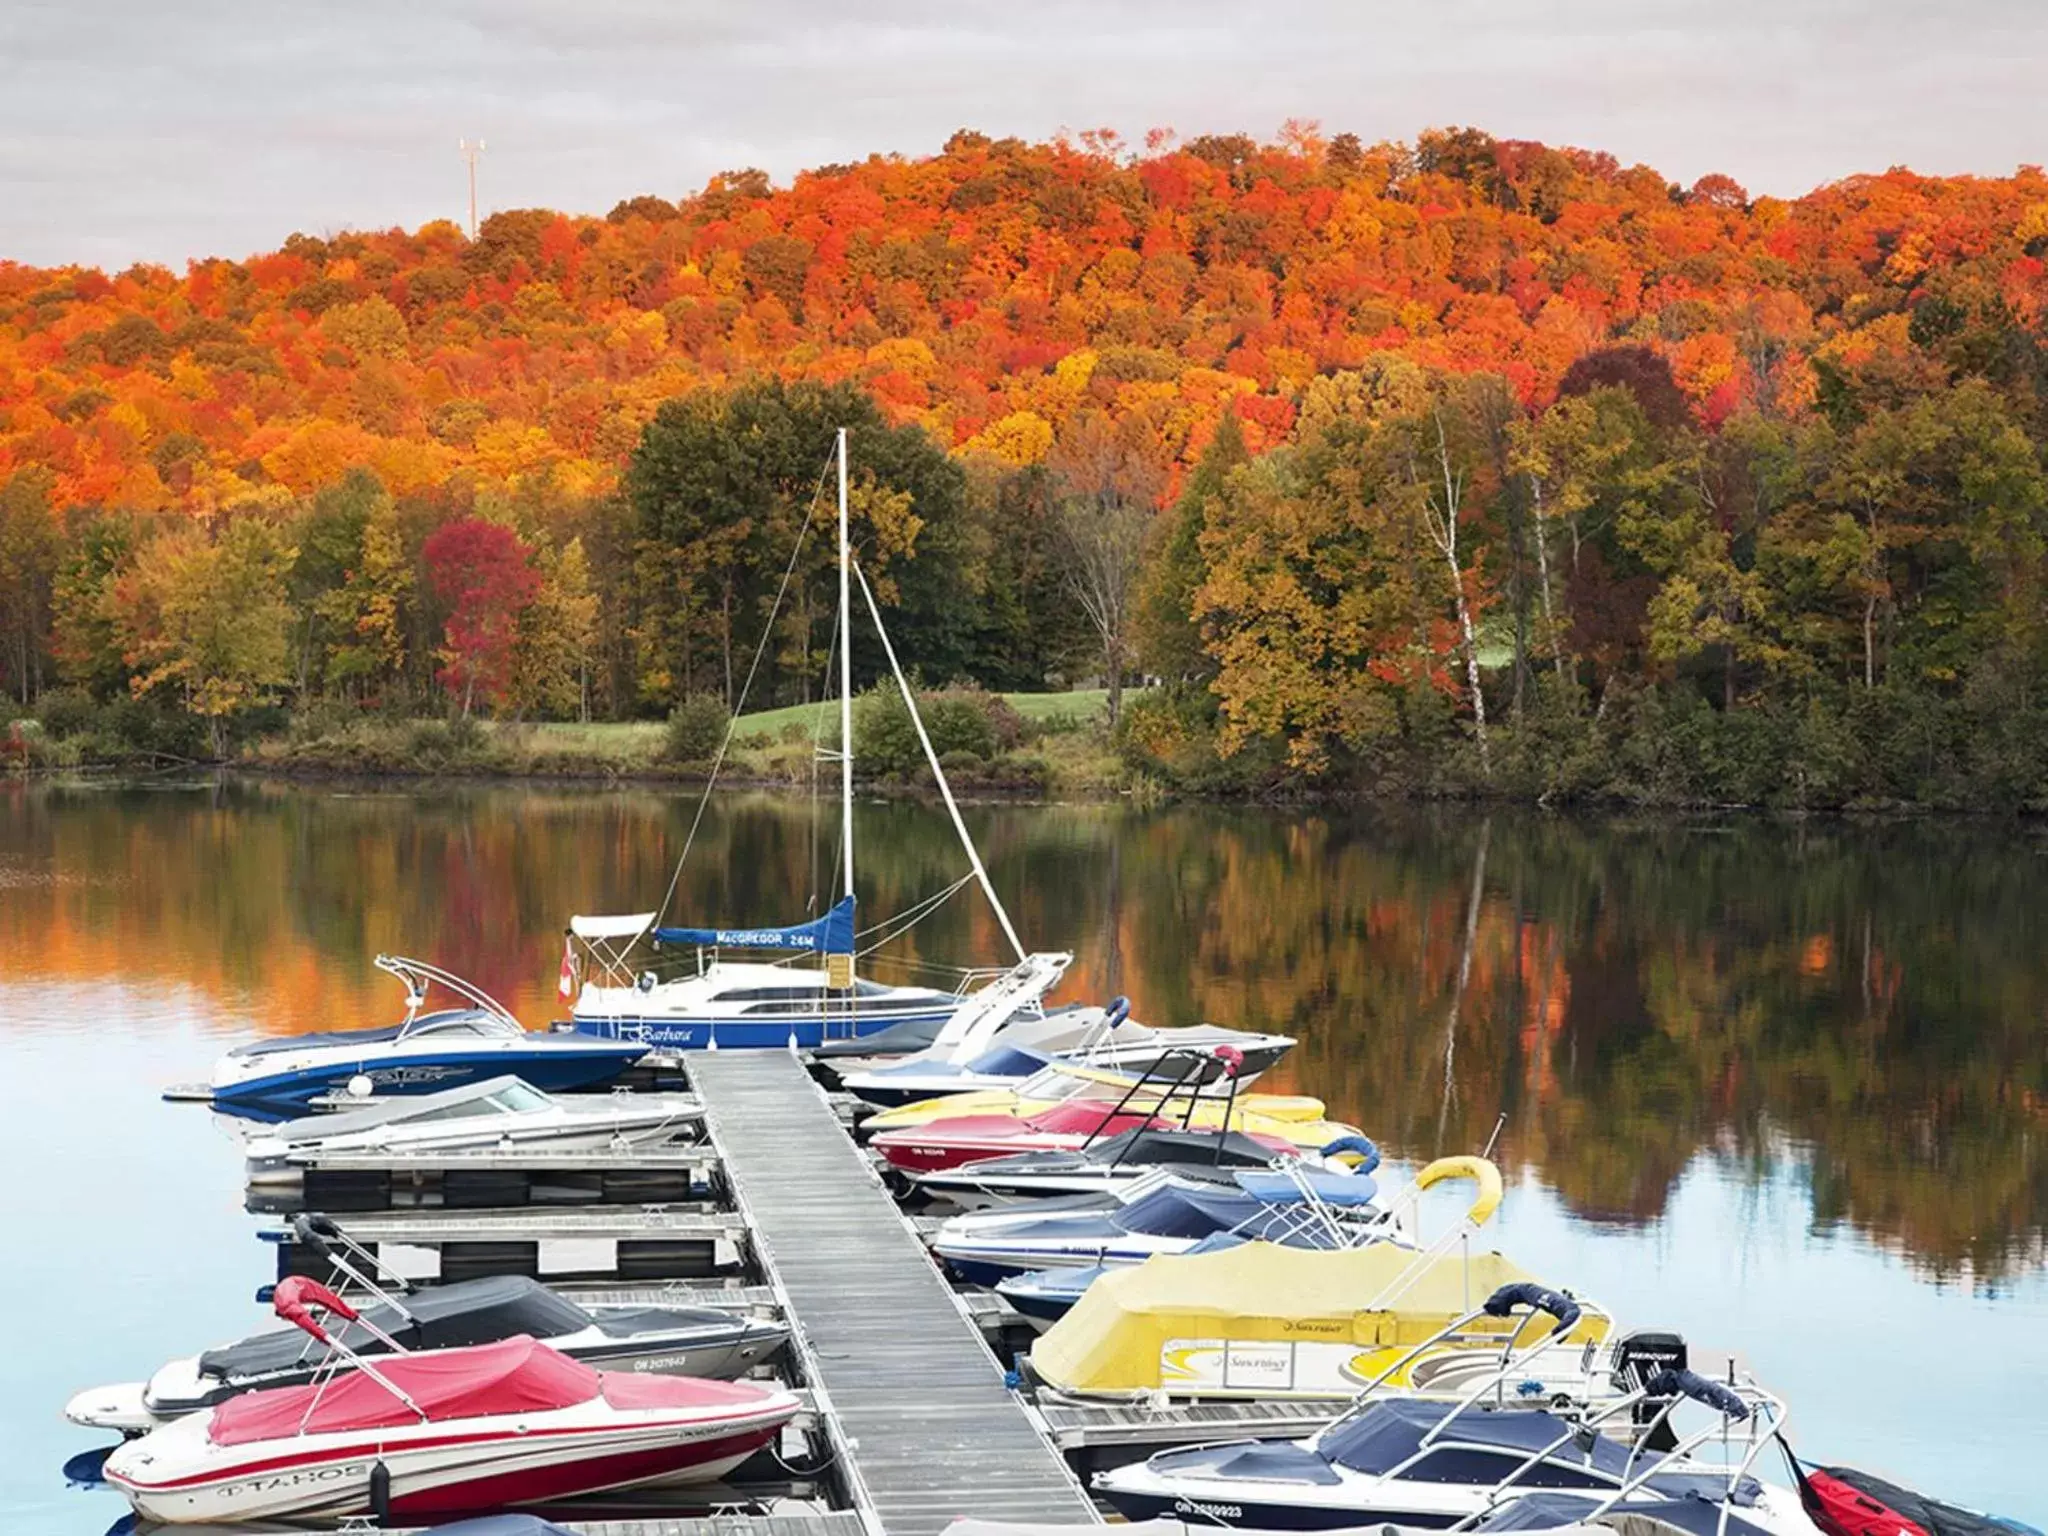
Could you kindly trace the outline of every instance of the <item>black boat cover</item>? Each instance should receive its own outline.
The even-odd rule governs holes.
[[[380,1304],[363,1310],[366,1317],[409,1349],[436,1349],[490,1342],[521,1334],[544,1340],[588,1328],[592,1317],[529,1276],[499,1276],[424,1288],[403,1298],[415,1321],[409,1321],[393,1308]],[[318,1345],[296,1327],[263,1332],[201,1355],[200,1370],[231,1383],[317,1365],[323,1353]],[[362,1354],[382,1353],[385,1347],[358,1324],[350,1323],[338,1335],[350,1349]]]
[[[1087,1161],[1097,1164],[1127,1163],[1135,1165],[1206,1164],[1233,1167],[1267,1167],[1282,1153],[1240,1132],[1229,1132],[1220,1139],[1215,1132],[1139,1128],[1094,1143],[1085,1150]]]

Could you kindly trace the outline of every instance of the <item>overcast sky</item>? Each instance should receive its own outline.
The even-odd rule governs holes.
[[[1149,127],[1271,134],[1290,116],[1378,140],[1445,123],[1606,150],[1684,181],[1721,169],[1756,191],[1791,195],[1846,174],[1890,166],[1997,174],[2048,158],[2048,0],[1406,0],[1178,0],[1154,5],[1098,0],[875,0],[830,5],[801,0],[0,0],[0,259],[121,265],[271,249],[295,229],[317,234],[462,216],[465,194],[457,137],[487,140],[480,178],[483,209],[537,205],[601,213],[625,196],[692,192],[714,171],[755,164],[776,175],[880,151],[930,153],[958,126],[1029,137],[1106,125],[1137,142]]]

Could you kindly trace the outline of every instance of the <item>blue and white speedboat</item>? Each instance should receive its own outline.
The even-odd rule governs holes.
[[[432,965],[402,957],[378,956],[374,964],[406,985],[406,1012],[397,1024],[381,1028],[269,1037],[234,1048],[216,1062],[204,1100],[221,1113],[259,1121],[285,1121],[311,1112],[319,1099],[354,1091],[383,1097],[425,1093],[510,1074],[548,1092],[598,1087],[614,1079],[648,1053],[646,1043],[601,1039],[566,1031],[543,1033],[526,1030],[507,1010],[475,986]],[[424,1011],[429,991],[436,984],[457,995],[464,1005]]]
[[[946,1031],[962,1008],[979,1008],[994,994],[1007,1014],[1038,1015],[1041,995],[1057,982],[1071,956],[1026,953],[969,836],[866,582],[852,558],[848,529],[846,434],[838,433],[838,707],[840,747],[817,746],[817,756],[838,765],[842,867],[832,906],[813,920],[781,926],[664,927],[662,911],[622,915],[579,915],[569,921],[560,988],[575,1030],[598,1038],[639,1041],[668,1050],[793,1047],[808,1050],[892,1031],[927,1045]],[[859,587],[933,775],[969,862],[971,874],[864,937],[856,928],[853,796],[852,596]],[[863,954],[900,935],[971,880],[978,882],[1016,959],[1013,970],[963,971],[957,988],[884,983],[855,975],[858,942],[866,938]],[[725,752],[722,746],[704,791],[707,802]],[[736,721],[745,705],[744,691],[733,712]],[[772,952],[786,957],[774,963],[760,958]]]

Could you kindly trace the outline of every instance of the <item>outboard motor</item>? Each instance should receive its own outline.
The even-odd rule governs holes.
[[[1689,1369],[1689,1352],[1684,1338],[1675,1332],[1647,1330],[1630,1333],[1614,1344],[1612,1378],[1616,1387],[1624,1392],[1641,1390],[1662,1373]],[[1677,1437],[1668,1416],[1658,1424],[1644,1448],[1666,1453],[1676,1447]],[[1633,1408],[1633,1419],[1639,1429],[1657,1419],[1663,1405],[1654,1399],[1645,1399]]]

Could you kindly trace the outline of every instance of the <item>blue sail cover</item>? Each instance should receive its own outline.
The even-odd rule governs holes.
[[[855,936],[855,898],[849,894],[834,905],[823,917],[805,923],[783,927],[734,929],[657,928],[653,936],[658,943],[703,946],[766,949],[832,954],[852,954]]]

